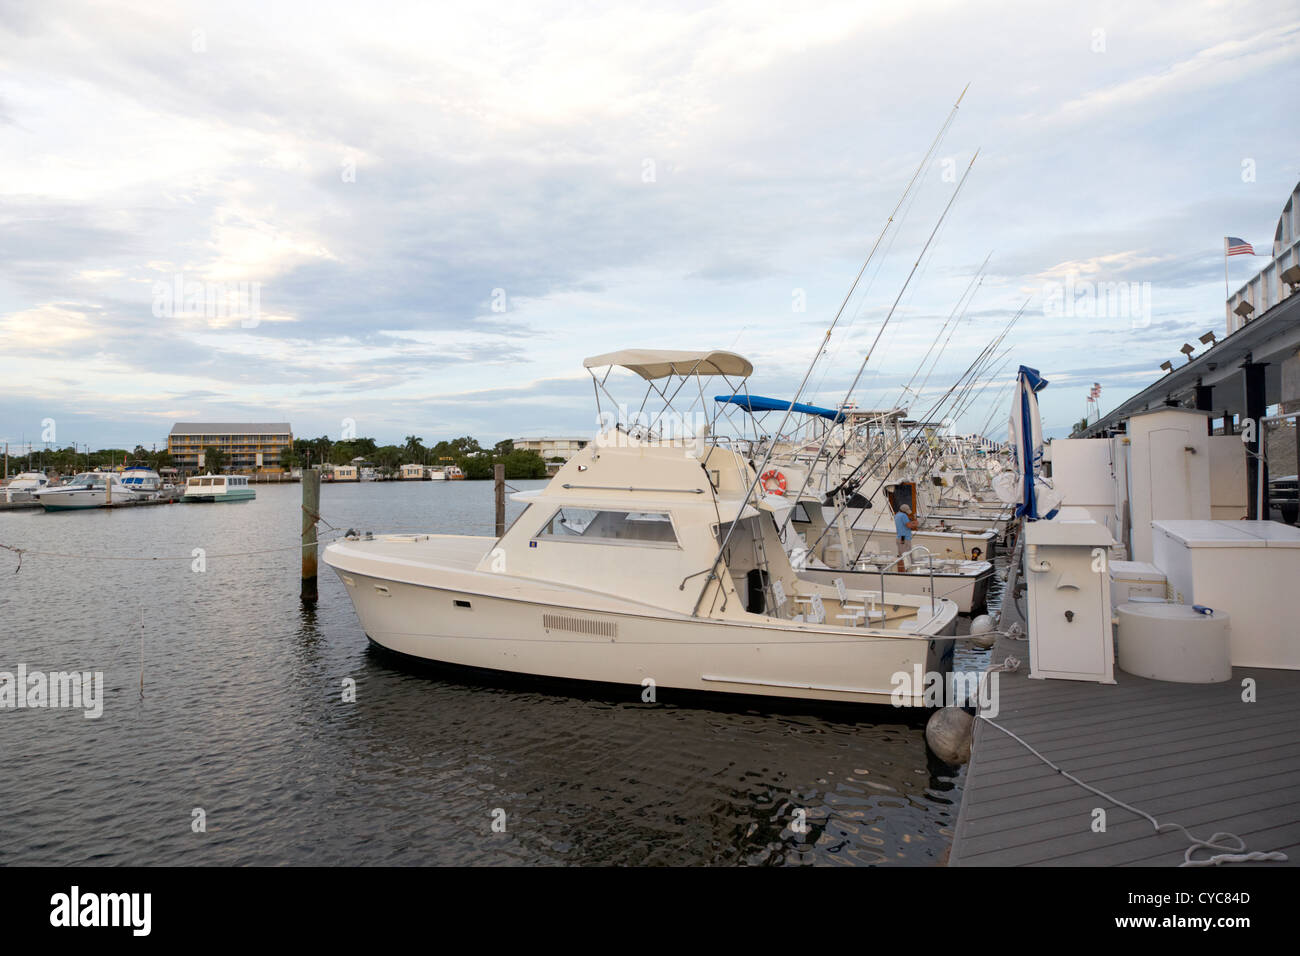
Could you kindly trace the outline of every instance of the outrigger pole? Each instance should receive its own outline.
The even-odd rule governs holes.
[[[950,127],[962,100],[969,87],[969,82],[957,99],[929,148],[918,165],[911,179],[883,227],[821,341],[790,405],[797,403],[858,285],[895,218]],[[692,616],[698,616],[701,605],[710,584],[717,579],[719,565],[746,505],[759,483],[759,477],[766,468],[775,447],[774,441],[765,456],[763,466],[755,470],[753,479],[734,519],[730,522],[726,533],[694,604]],[[787,410],[775,435],[783,432],[792,412],[792,408]],[[685,583],[684,579],[679,587],[684,589]],[[948,212],[945,206],[944,215]]]
[[[847,404],[857,387],[871,357],[927,251],[961,190],[978,156],[977,150],[923,246],[888,312],[871,345],[868,349],[853,380],[848,389],[842,407]],[[811,467],[805,475],[796,497],[804,493],[813,474]],[[758,473],[763,473],[775,448],[775,442],[773,442]],[[819,448],[817,458],[823,452],[831,434],[829,428]],[[783,532],[792,512],[791,512],[781,526]],[[795,402],[800,397],[796,394]]]

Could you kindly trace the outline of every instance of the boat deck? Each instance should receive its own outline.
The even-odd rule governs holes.
[[[1293,865],[1300,862],[1300,750],[1300,671],[1234,667],[1232,681],[1218,684],[1181,684],[1142,679],[1115,669],[1116,685],[1028,678],[1028,643],[1002,638],[992,653],[995,665],[1011,655],[1023,660],[1019,672],[1000,674],[998,723],[1016,734],[1067,772],[1167,823],[1179,823],[1204,840],[1219,830],[1239,835],[1249,851],[1282,851]],[[949,865],[1178,866],[1190,841],[1178,830],[1156,833],[1150,822],[1087,791],[1052,770],[997,728],[978,720]],[[1008,583],[1003,627],[1020,618],[1010,597],[1014,579]],[[1093,809],[1106,809],[1106,833],[1092,832]],[[1242,702],[1244,679],[1255,680],[1255,703]],[[1278,861],[1236,865],[1280,866]],[[1210,853],[1200,849],[1194,858],[1205,859]]]
[[[386,559],[424,561],[434,560],[438,566],[464,571],[473,571],[498,540],[494,537],[413,533],[409,534],[390,534],[378,533],[373,540],[355,539],[364,543],[367,553],[379,556]]]

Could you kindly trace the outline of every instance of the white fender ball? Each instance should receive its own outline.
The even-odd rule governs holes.
[[[970,630],[970,642],[979,649],[988,649],[993,647],[998,637],[993,631],[993,624],[990,616],[985,614],[976,617],[972,620]]]
[[[938,710],[928,719],[925,731],[926,742],[932,752],[942,760],[951,765],[961,765],[969,761],[971,751],[974,717],[961,708],[953,706],[947,706]]]

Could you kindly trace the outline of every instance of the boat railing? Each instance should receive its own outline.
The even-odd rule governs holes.
[[[934,557],[932,552],[925,546],[915,546],[899,557],[905,559],[917,552],[923,552],[928,558],[932,615],[935,611],[935,594],[934,569]]]

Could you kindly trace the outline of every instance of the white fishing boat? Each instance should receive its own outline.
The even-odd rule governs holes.
[[[240,475],[208,475],[193,476],[188,479],[181,500],[185,502],[215,502],[249,500],[256,497],[256,491],[250,486],[248,477]]]
[[[137,497],[155,497],[162,489],[163,483],[159,473],[147,465],[137,463],[125,468],[120,474],[122,484],[135,492]]]
[[[49,486],[33,493],[33,498],[39,502],[46,511],[76,510],[102,507],[132,502],[143,494],[124,484],[117,472],[95,472],[79,473],[63,485]]]
[[[854,547],[852,538],[838,528],[826,524],[818,498],[809,496],[790,503],[789,529],[783,539],[801,578],[828,584],[841,580],[850,588],[877,587],[882,590],[927,597],[931,595],[953,601],[962,615],[982,614],[987,608],[988,591],[994,576],[994,565],[989,561],[936,555],[923,545],[915,545],[900,557],[893,548],[888,552],[863,551]]]
[[[25,471],[17,475],[7,483],[4,489],[5,500],[10,503],[28,501],[33,500],[33,493],[49,486],[49,479],[44,473],[35,471]]]
[[[794,571],[778,537],[770,500],[744,456],[706,441],[703,435],[689,445],[611,427],[567,462],[544,489],[514,495],[527,508],[501,538],[430,534],[352,535],[327,547],[324,559],[346,586],[367,637],[384,648],[417,658],[471,667],[596,682],[844,702],[889,703],[904,674],[949,670],[957,606],[950,600],[805,581]],[[586,360],[588,369],[620,367],[632,371],[666,396],[673,390],[663,379],[715,376],[743,380],[753,368],[735,353],[631,350]],[[903,700],[919,707],[922,690]]]

